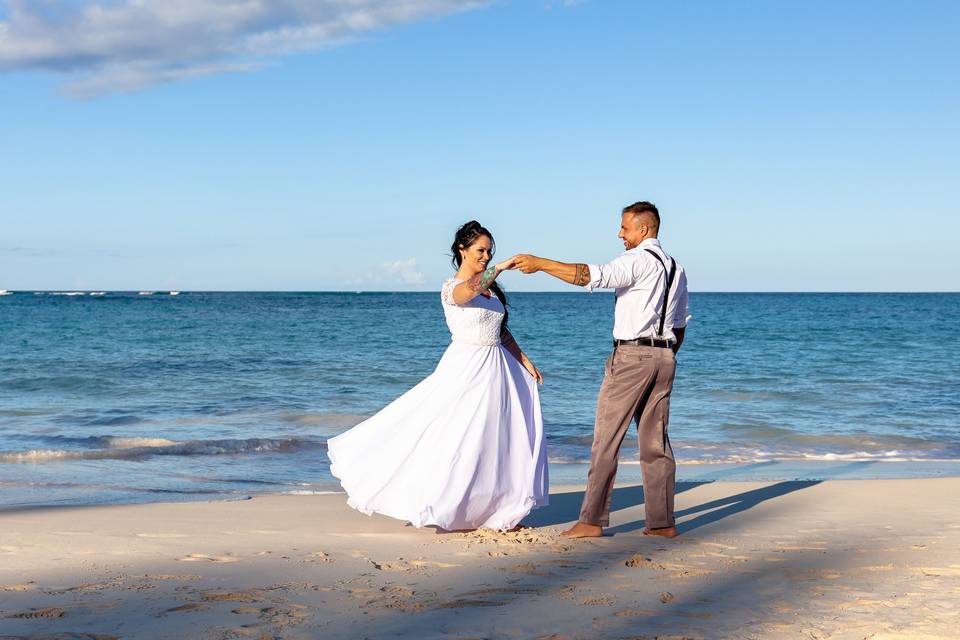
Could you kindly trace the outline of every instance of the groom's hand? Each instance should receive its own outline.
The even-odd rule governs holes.
[[[525,274],[543,272],[570,284],[578,286],[587,286],[590,282],[590,266],[584,263],[564,263],[528,254],[519,254],[514,257],[515,267]]]
[[[515,268],[519,269],[522,273],[527,274],[535,273],[543,269],[543,259],[529,254],[520,254],[514,257],[514,264]]]

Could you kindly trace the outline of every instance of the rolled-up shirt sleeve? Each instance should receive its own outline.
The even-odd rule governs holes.
[[[635,255],[629,253],[625,253],[608,263],[601,265],[587,264],[590,276],[590,281],[586,286],[587,290],[591,291],[595,288],[616,288],[628,286],[634,283],[640,275],[639,270],[640,264]]]

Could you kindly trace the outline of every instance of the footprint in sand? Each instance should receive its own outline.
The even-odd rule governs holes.
[[[276,629],[301,624],[308,619],[308,606],[296,604],[286,604],[263,607],[242,607],[232,610],[233,614],[248,615],[257,615],[260,621],[256,624],[243,624],[244,631],[250,631],[270,625]],[[268,637],[283,637],[279,635],[260,633],[257,637],[263,638]],[[237,635],[249,635],[241,632]]]
[[[122,584],[122,580],[117,579],[111,582],[99,583],[87,583],[75,586],[58,589],[43,589],[43,592],[48,595],[61,595],[69,593],[86,593],[97,592],[109,589],[119,588]]]
[[[615,599],[609,596],[598,596],[600,597],[589,598],[584,600],[580,602],[581,605],[590,606],[611,606],[615,604]]]
[[[407,572],[412,570],[411,564],[399,557],[396,561],[379,561],[369,560],[373,567],[380,571],[403,572]]]
[[[201,610],[209,608],[207,605],[199,603],[188,603],[167,609],[159,614],[160,617],[170,613],[180,613]]]
[[[12,640],[120,640],[117,636],[93,633],[81,632],[72,632],[68,631],[49,635],[11,636],[0,636],[0,638]]]
[[[960,565],[951,565],[948,567],[920,567],[919,569],[925,576],[932,577],[955,577],[960,576]]]
[[[209,602],[239,602],[248,603],[261,602],[270,598],[268,590],[262,589],[250,589],[239,591],[229,591],[215,590],[202,593],[202,600]]]
[[[557,596],[562,599],[569,600],[573,600],[576,596],[576,587],[572,585],[565,585],[560,588],[557,592]]]
[[[241,608],[233,609],[231,612],[235,614],[245,615],[254,614],[259,614],[261,609],[254,607],[239,607]]]
[[[663,565],[654,561],[650,558],[646,557],[641,554],[635,554],[624,563],[627,567],[662,571],[666,569]]]
[[[302,563],[329,563],[334,562],[333,558],[328,554],[322,551],[315,551],[303,557],[300,561]]]
[[[377,569],[383,571],[405,572],[417,570],[422,570],[430,568],[449,568],[462,566],[458,564],[427,560],[420,558],[408,561],[403,558],[398,558],[394,561],[375,561],[369,558],[368,561]]]
[[[436,605],[436,594],[432,592],[419,592],[409,587],[396,585],[380,587],[379,593],[368,590],[361,607],[366,608],[377,608],[397,610],[409,612],[419,611]]]
[[[497,607],[509,604],[505,601],[474,599],[457,599],[438,605],[437,608],[442,609],[456,609],[470,607]]]
[[[686,565],[682,565],[674,563],[668,563],[664,565],[665,569],[671,572],[669,576],[679,578],[700,577],[712,575],[714,571],[710,569],[699,567],[691,567]]]
[[[459,564],[427,560],[420,558],[410,561],[411,566],[417,569],[434,568],[443,569],[463,566]]]
[[[496,607],[508,605],[515,600],[517,596],[530,595],[540,595],[543,591],[537,588],[511,587],[489,588],[470,591],[459,594],[452,600],[436,605],[440,609],[455,609],[471,607]]]
[[[305,605],[295,604],[287,604],[280,606],[272,606],[261,609],[259,616],[262,621],[276,627],[282,627],[301,624],[307,620],[309,608]]]
[[[512,565],[507,567],[500,567],[499,570],[507,572],[518,573],[535,576],[549,577],[554,574],[548,570],[542,569],[535,563],[530,562]]]
[[[176,559],[179,561],[190,562],[204,562],[227,563],[236,562],[241,559],[234,556],[224,555],[219,555],[215,556],[211,555],[197,553],[193,553],[184,557]]]
[[[48,608],[35,609],[31,609],[7,615],[6,618],[27,619],[36,619],[43,618],[50,619],[63,617],[66,613],[65,609],[58,607],[46,607]]]

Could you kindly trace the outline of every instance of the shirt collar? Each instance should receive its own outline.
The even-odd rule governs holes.
[[[631,251],[636,251],[643,250],[648,247],[656,247],[662,250],[660,242],[657,238],[647,238],[638,245]]]

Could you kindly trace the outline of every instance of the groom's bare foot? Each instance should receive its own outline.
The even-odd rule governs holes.
[[[560,537],[571,538],[598,537],[602,537],[603,533],[602,527],[595,525],[579,522],[570,529],[561,533]]]
[[[679,533],[674,525],[669,527],[657,528],[647,528],[643,529],[643,535],[664,537],[667,538],[675,538],[679,536]]]

